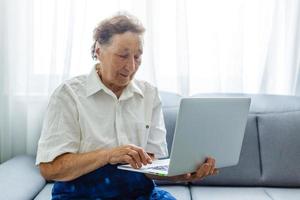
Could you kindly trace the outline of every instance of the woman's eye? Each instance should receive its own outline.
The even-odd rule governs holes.
[[[127,55],[117,54],[117,56],[123,59],[128,59],[129,57],[129,55]],[[134,58],[135,60],[139,60],[140,59],[140,55],[135,55]]]
[[[128,55],[117,55],[120,57],[124,59],[128,58]]]

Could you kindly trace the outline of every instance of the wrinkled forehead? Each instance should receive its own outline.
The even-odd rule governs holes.
[[[130,32],[126,32],[122,34],[114,34],[116,35],[112,36],[110,46],[109,44],[109,49],[114,52],[119,51],[131,53],[142,53],[143,51],[143,36],[139,34]]]

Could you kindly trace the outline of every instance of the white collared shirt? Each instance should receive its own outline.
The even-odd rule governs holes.
[[[123,91],[118,100],[117,96],[102,83],[94,67],[89,75],[79,76],[65,82],[56,89],[51,97],[44,120],[41,136],[38,145],[36,164],[43,162],[51,162],[58,156],[64,153],[81,153],[103,148],[110,148],[128,144],[133,144],[142,147],[147,152],[154,153],[157,158],[164,157],[168,155],[166,139],[166,131],[163,118],[162,107],[158,94],[158,90],[145,81],[132,80],[128,86]]]

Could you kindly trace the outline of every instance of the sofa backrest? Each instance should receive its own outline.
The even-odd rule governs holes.
[[[277,96],[271,95],[269,96],[256,96],[254,99],[256,103],[255,111],[257,118],[257,123],[259,135],[261,163],[262,169],[262,181],[264,185],[273,186],[281,186],[300,187],[300,97],[286,96]]]
[[[300,97],[291,96],[269,95],[224,94],[199,94],[193,96],[249,96],[252,100],[243,142],[239,163],[238,165],[221,169],[219,175],[206,178],[205,180],[198,182],[194,182],[195,185],[222,185],[227,186],[231,185],[248,186],[279,186],[300,187]],[[181,96],[171,93],[161,92],[160,94],[163,104],[164,117],[167,130],[167,138],[169,153],[171,148],[178,109]]]
[[[167,138],[166,136],[168,148],[169,155],[171,151],[171,149],[172,143],[175,129],[176,119],[179,107],[181,96],[177,94],[168,92],[161,92],[160,95],[162,102],[164,118],[166,128],[167,132]]]

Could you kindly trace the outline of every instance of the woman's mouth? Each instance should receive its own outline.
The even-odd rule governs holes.
[[[126,74],[120,73],[121,76],[125,78],[129,77],[129,74]]]

